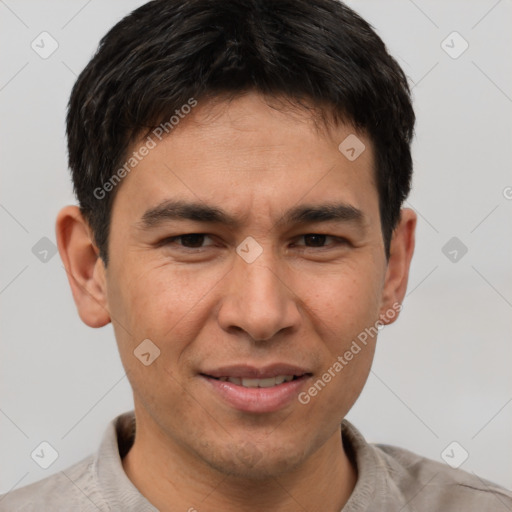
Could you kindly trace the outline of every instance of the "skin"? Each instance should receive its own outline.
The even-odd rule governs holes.
[[[57,219],[58,244],[81,320],[93,328],[112,322],[122,361],[133,389],[137,429],[135,444],[122,462],[127,475],[144,496],[160,510],[237,511],[339,511],[349,498],[357,479],[357,471],[343,448],[340,423],[359,396],[369,374],[377,337],[370,338],[366,346],[305,406],[295,399],[279,410],[267,413],[241,412],[223,401],[199,375],[202,369],[244,363],[259,367],[280,361],[307,368],[312,374],[300,390],[305,391],[346,351],[357,336],[404,299],[414,246],[415,212],[404,208],[392,239],[389,262],[385,257],[374,176],[372,143],[364,134],[356,133],[367,149],[352,163],[338,149],[339,143],[356,130],[346,124],[319,131],[308,112],[274,110],[255,92],[232,100],[201,103],[124,178],[113,204],[107,269],[99,257],[89,228],[75,205],[62,208]],[[168,221],[150,231],[139,228],[143,213],[167,198],[203,202],[224,209],[241,223],[235,228],[187,220]],[[363,212],[363,222],[322,222],[284,225],[278,222],[287,210],[300,204],[319,205],[328,202],[349,204]],[[147,367],[134,357],[133,350],[147,337],[160,348],[160,356]],[[235,252],[238,245],[250,235],[264,250],[253,263],[247,263]],[[159,246],[162,239],[189,233],[208,233],[199,248],[184,248],[182,239]],[[317,248],[305,235],[313,233],[329,235]]]

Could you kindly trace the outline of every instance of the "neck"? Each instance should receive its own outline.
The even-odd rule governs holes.
[[[141,493],[161,512],[169,512],[178,510],[203,512],[221,510],[227,512],[250,512],[264,510],[279,512],[290,512],[300,510],[321,510],[337,512],[343,508],[354,488],[357,480],[357,472],[343,448],[340,428],[310,457],[291,472],[263,479],[253,480],[218,472],[163,436],[148,435],[139,427],[133,446],[123,460],[123,467],[128,477]]]

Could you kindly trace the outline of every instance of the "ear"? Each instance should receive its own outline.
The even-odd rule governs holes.
[[[56,222],[56,236],[58,249],[66,271],[76,306],[81,320],[90,327],[101,327],[109,323],[111,319],[108,311],[105,269],[103,262],[99,255],[99,251],[94,244],[92,231],[77,206],[67,206],[59,211]]]
[[[406,208],[401,210],[401,215],[400,220],[393,233],[390,248],[390,255],[387,268],[381,302],[380,317],[383,324],[390,324],[395,321],[401,308],[402,302],[405,296],[408,280],[410,265],[414,250],[415,242],[415,232],[417,217],[413,210]]]

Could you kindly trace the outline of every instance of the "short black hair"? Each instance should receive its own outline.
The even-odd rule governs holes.
[[[410,191],[412,171],[411,144],[415,120],[410,91],[405,74],[372,27],[355,12],[338,0],[154,0],[143,5],[121,20],[101,39],[97,52],[79,76],[72,90],[67,113],[68,153],[74,188],[82,214],[89,224],[101,257],[107,266],[108,260],[108,243],[112,203],[117,189],[111,179],[129,157],[128,152],[133,142],[156,126],[166,122],[186,104],[227,95],[234,97],[252,91],[271,97],[284,97],[298,105],[313,104],[321,118],[349,123],[369,136],[374,149],[382,233],[387,258],[392,234],[399,220],[401,206]]]

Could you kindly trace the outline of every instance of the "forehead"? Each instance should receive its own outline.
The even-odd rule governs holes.
[[[284,207],[303,202],[311,204],[320,201],[333,203],[342,201],[361,209],[378,202],[373,169],[373,155],[371,143],[364,134],[357,133],[351,125],[342,125],[321,130],[314,118],[307,112],[279,110],[268,105],[262,97],[256,94],[249,94],[229,101],[198,104],[189,114],[182,116],[167,136],[160,140],[150,133],[149,139],[142,139],[132,146],[131,153],[136,152],[145,145],[153,146],[123,180],[115,200],[113,214],[131,218],[143,215],[147,209],[173,197],[182,200],[204,201],[210,204],[220,204],[234,216],[255,218],[259,215],[273,215]]]

